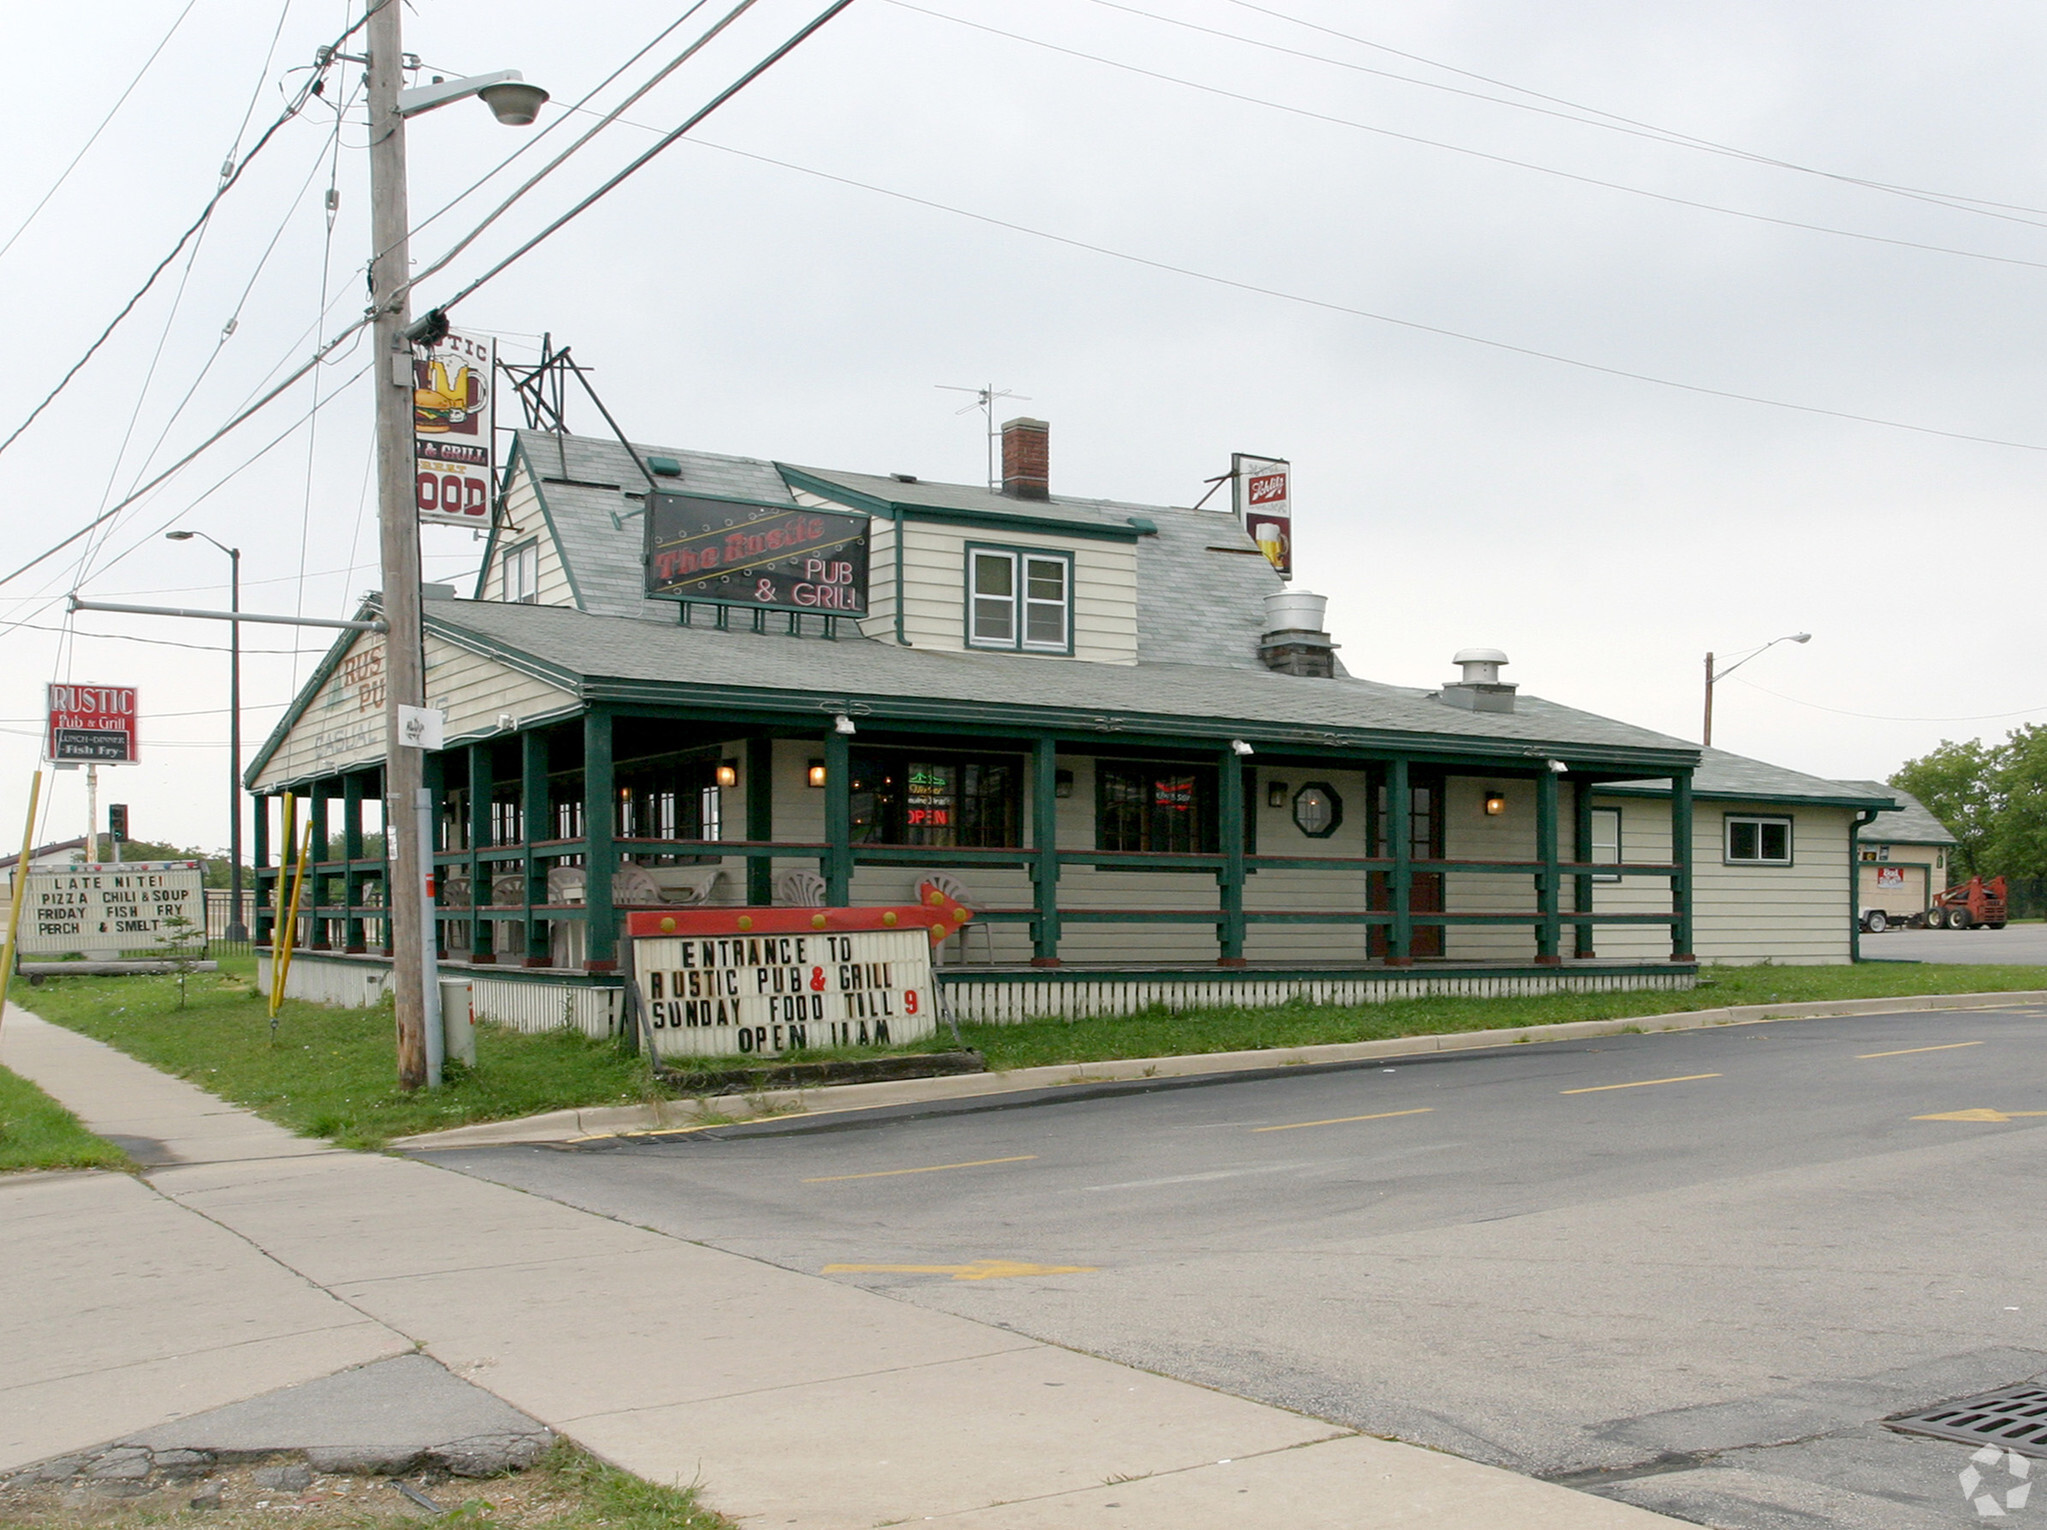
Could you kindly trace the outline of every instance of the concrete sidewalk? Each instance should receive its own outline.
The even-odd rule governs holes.
[[[1241,1530],[1248,1525],[1628,1530],[1675,1523],[1644,1511],[1125,1367],[855,1288],[698,1246],[411,1160],[334,1151],[289,1135],[92,1041],[10,1008],[0,1032],[0,1062],[42,1085],[92,1125],[147,1153],[145,1175],[35,1175],[0,1181],[0,1353],[0,1470],[414,1347],[596,1453],[653,1481],[702,1481],[709,1502],[744,1521],[834,1530],[933,1520],[990,1530],[1113,1524],[1138,1530]]]

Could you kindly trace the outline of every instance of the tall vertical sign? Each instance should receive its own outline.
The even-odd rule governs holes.
[[[491,494],[494,481],[494,402],[495,340],[490,337],[466,335],[451,331],[421,359],[414,359],[414,425],[417,513],[422,523],[464,525],[487,530],[491,522]]]
[[[1293,572],[1293,547],[1291,525],[1291,469],[1288,461],[1233,452],[1232,469],[1233,505],[1246,530],[1282,579],[1290,579]]]
[[[47,688],[47,726],[45,756],[49,761],[94,764],[137,764],[137,691],[131,687],[51,683]]]

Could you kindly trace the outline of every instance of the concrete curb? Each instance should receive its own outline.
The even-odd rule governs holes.
[[[552,1112],[516,1120],[484,1123],[395,1139],[390,1146],[408,1151],[575,1141],[667,1131],[695,1130],[776,1116],[833,1114],[928,1102],[980,1098],[1069,1086],[1240,1073],[1296,1066],[1330,1065],[1549,1041],[1581,1040],[1633,1032],[1669,1032],[1720,1026],[1887,1013],[1985,1009],[2047,1001],[2047,990],[2019,990],[1743,1006],[1360,1042],[1053,1065],[1004,1072],[798,1089]]]

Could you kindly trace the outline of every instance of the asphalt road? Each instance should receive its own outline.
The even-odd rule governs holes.
[[[622,1145],[436,1152],[432,1160],[631,1221],[1344,1423],[1552,1478],[1700,1522],[1727,1527],[1926,1527],[1979,1523],[1957,1483],[1971,1447],[1883,1430],[1883,1416],[2047,1373],[2047,1220],[2041,1213],[2047,1130],[2047,1010],[1994,1002],[1981,1010],[1804,1021],[1516,1047],[1399,1063],[948,1114],[766,1124]]]
[[[1989,964],[2047,964],[2047,923],[2010,924],[2003,930],[1975,929],[1966,931],[1890,929],[1879,935],[1863,934],[1860,947],[1865,958],[1900,959],[1938,963]]]

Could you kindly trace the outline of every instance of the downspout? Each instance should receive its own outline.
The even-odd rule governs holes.
[[[913,646],[907,638],[905,627],[904,564],[904,534],[905,518],[901,505],[891,505],[894,524],[894,615],[895,635],[898,646]]]
[[[1860,865],[1858,842],[1860,830],[1875,821],[1882,809],[1868,809],[1862,811],[1851,823],[1848,841],[1849,874],[1850,934],[1851,964],[1858,963],[1863,959],[1860,950],[1859,869]]]

